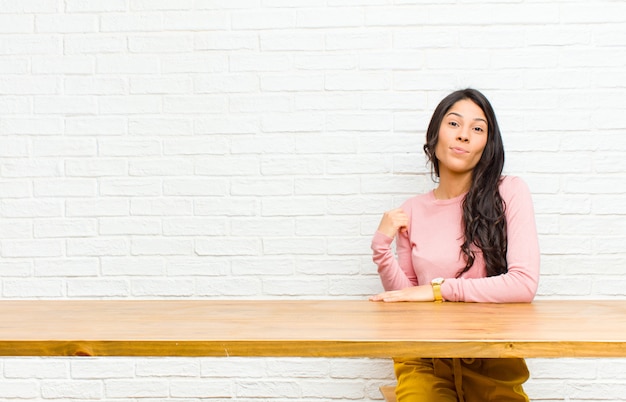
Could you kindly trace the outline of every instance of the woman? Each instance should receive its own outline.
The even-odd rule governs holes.
[[[501,136],[493,109],[483,94],[473,89],[455,91],[442,100],[433,113],[427,132],[424,149],[438,183],[433,191],[410,198],[400,208],[385,212],[372,242],[373,259],[376,264],[385,291],[370,298],[374,301],[395,302],[405,301],[511,302],[531,302],[536,292],[539,275],[539,250],[531,196],[527,185],[518,177],[502,176],[504,152]],[[418,401],[529,401],[521,386],[529,377],[524,359],[437,359],[417,358],[411,359],[394,359],[394,367],[398,383],[396,394],[399,402]],[[395,237],[397,259],[390,246]]]

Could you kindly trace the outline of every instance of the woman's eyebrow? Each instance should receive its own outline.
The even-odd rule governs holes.
[[[456,112],[449,112],[447,116],[451,115],[455,115],[461,118],[465,118],[462,115]],[[487,124],[487,121],[485,119],[481,118],[475,118],[474,121],[481,121]]]

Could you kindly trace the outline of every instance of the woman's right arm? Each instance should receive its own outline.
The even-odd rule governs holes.
[[[379,227],[372,240],[371,246],[373,253],[373,260],[378,267],[378,272],[385,290],[398,290],[417,285],[417,279],[412,264],[411,253],[411,249],[409,237],[410,230],[409,226],[409,219],[405,212],[401,209],[395,209],[385,213],[382,218]],[[396,236],[396,246],[397,260],[392,251],[391,244]]]

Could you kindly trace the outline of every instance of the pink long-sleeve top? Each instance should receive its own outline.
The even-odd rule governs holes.
[[[394,239],[377,231],[372,239],[373,260],[377,264],[380,277],[385,290],[396,290],[418,285],[430,284],[431,280],[438,277],[446,278],[441,287],[443,299],[449,301],[480,302],[531,302],[537,290],[539,277],[540,255],[533,206],[530,191],[522,179],[512,176],[505,176],[501,182],[499,190],[504,203],[507,223],[507,254],[508,272],[499,276],[486,277],[486,268],[480,249],[476,249],[476,257],[473,266],[460,277],[456,278],[457,273],[466,265],[460,249],[463,240],[462,223],[462,202],[465,195],[446,200],[436,200],[433,191],[410,198],[401,207],[409,218],[408,232],[398,232],[396,239],[396,256],[391,247]]]

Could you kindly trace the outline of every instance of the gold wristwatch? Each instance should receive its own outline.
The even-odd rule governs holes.
[[[436,302],[443,302],[443,298],[441,292],[441,285],[444,283],[445,279],[440,277],[432,280],[431,282],[432,290],[433,288],[434,300]]]

